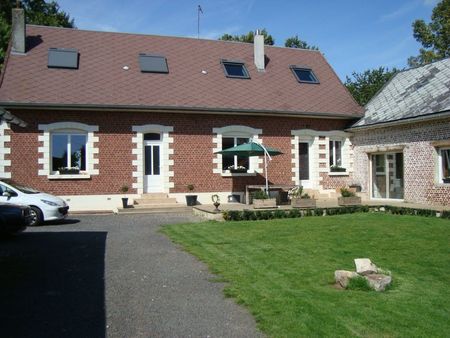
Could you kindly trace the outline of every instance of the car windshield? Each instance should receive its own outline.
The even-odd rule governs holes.
[[[23,193],[28,194],[36,194],[40,192],[32,188],[28,187],[26,187],[18,185],[11,185],[10,183],[10,185]]]

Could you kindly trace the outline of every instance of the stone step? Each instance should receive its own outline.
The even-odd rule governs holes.
[[[161,198],[141,199],[143,198],[136,199],[134,200],[134,204],[139,205],[144,205],[171,204],[177,204],[176,198],[171,198],[165,197],[167,198]]]
[[[168,198],[168,197],[167,193],[146,193],[141,195],[140,199],[163,199]]]
[[[185,204],[171,203],[154,203],[150,204],[136,204],[130,207],[133,207],[137,209],[148,208],[156,208],[160,207],[169,208],[173,207],[174,208],[184,207],[186,206]]]
[[[119,208],[118,211],[119,214],[134,214],[157,213],[182,213],[191,212],[192,214],[192,207],[188,207],[184,205],[169,206],[165,205],[156,205],[151,207],[147,207],[133,206],[128,208],[122,209],[124,208]]]

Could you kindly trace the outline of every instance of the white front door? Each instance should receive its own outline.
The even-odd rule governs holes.
[[[163,192],[163,175],[161,162],[162,154],[162,142],[159,140],[144,140],[144,193],[159,192]]]

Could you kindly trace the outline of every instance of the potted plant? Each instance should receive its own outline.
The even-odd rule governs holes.
[[[243,166],[236,166],[232,165],[227,168],[230,172],[231,173],[247,173],[247,168]]]
[[[78,174],[80,173],[80,169],[77,167],[59,167],[58,170],[60,175],[69,175]]]
[[[359,205],[361,204],[361,197],[357,196],[356,195],[355,193],[347,188],[346,189],[345,187],[340,189],[341,195],[341,197],[338,197],[338,205],[340,206]]]
[[[330,165],[330,172],[346,172],[346,168],[341,167],[336,165],[332,165],[331,167]]]
[[[123,208],[128,208],[128,197],[122,197],[122,202]],[[128,192],[129,188],[127,185],[123,185],[120,190],[122,193],[126,194]]]
[[[187,206],[195,206],[197,203],[197,195],[186,195],[186,202]],[[189,184],[188,183],[187,188],[189,192],[193,192],[193,191],[195,188],[193,184]]]
[[[255,209],[262,208],[275,208],[276,206],[276,199],[274,198],[269,198],[268,194],[264,191],[263,190],[259,190],[252,193],[253,205]]]
[[[450,183],[450,176],[446,177],[443,178],[443,183]]]
[[[220,205],[220,198],[217,194],[213,194],[211,198],[213,202],[213,204],[215,207],[214,213],[215,212],[220,212],[219,208],[218,208]]]
[[[306,193],[303,193],[303,187],[301,186],[296,186],[288,191],[288,197],[291,201],[291,206],[295,208],[315,208],[316,206],[316,200],[310,196]]]

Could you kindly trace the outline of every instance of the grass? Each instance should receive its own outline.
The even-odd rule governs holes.
[[[163,230],[171,239],[208,264],[212,272],[219,275],[220,279],[228,282],[224,290],[226,296],[231,297],[248,308],[255,318],[260,329],[271,337],[443,337],[450,332],[449,309],[450,221],[442,219],[369,213],[322,217],[217,223],[211,222],[166,226]],[[375,264],[392,272],[393,284],[390,290],[382,293],[353,290],[339,290],[333,287],[334,271],[338,269],[354,270],[353,258],[370,257]]]

